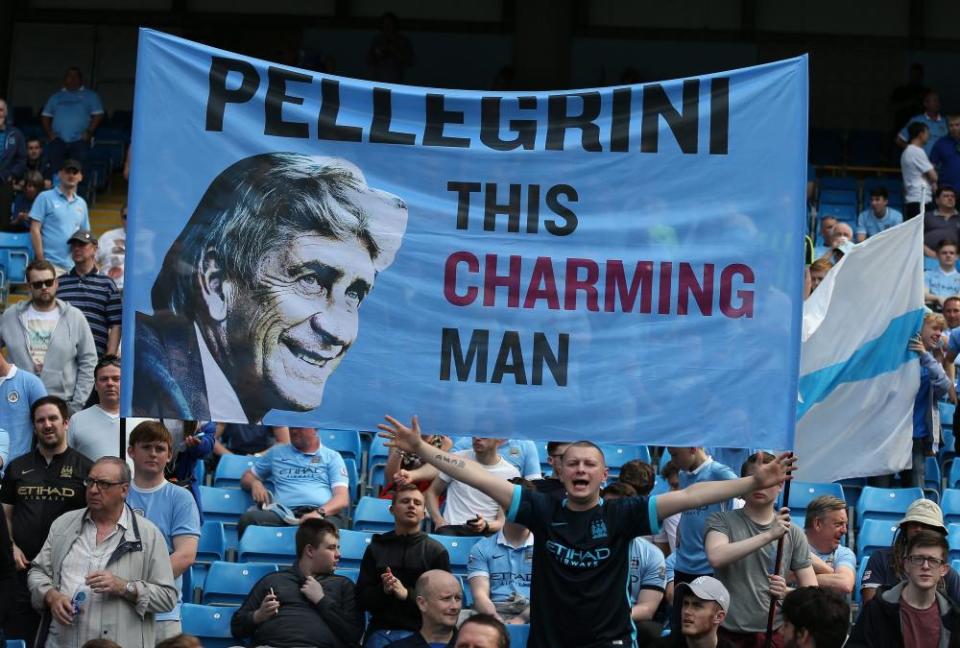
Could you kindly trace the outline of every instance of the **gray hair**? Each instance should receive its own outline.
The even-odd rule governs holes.
[[[115,456],[103,456],[96,461],[93,465],[108,464],[117,466],[120,468],[121,476],[121,481],[124,483],[128,483],[131,481],[132,477],[130,468],[126,461]]]

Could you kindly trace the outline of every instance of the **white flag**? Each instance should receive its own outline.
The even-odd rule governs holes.
[[[913,405],[920,383],[920,367],[916,353],[908,350],[909,339],[920,331],[924,314],[923,254],[923,217],[916,217],[854,246],[828,274],[804,305],[799,396],[795,445],[800,467],[795,477],[804,481],[827,482],[839,479],[892,473],[911,466]]]

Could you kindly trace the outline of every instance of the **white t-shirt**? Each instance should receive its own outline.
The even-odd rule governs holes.
[[[444,521],[449,525],[461,525],[474,518],[479,514],[488,522],[496,518],[499,508],[496,501],[476,489],[456,480],[451,480],[450,476],[441,472],[439,478],[448,483],[446,504],[443,513]],[[493,465],[479,464],[489,472],[505,480],[521,476],[516,467],[500,457],[498,463]],[[475,453],[471,450],[454,454],[471,460],[476,461]]]
[[[923,174],[934,169],[923,148],[910,143],[901,155],[901,168],[905,190],[905,202],[909,203],[924,202],[931,202],[933,198],[930,183]]]
[[[107,412],[98,405],[94,405],[75,414],[70,418],[68,428],[68,445],[88,458],[92,461],[96,461],[104,456],[119,456],[120,446],[119,436],[120,428],[119,414],[113,415]]]
[[[31,303],[26,312],[26,325],[28,337],[28,346],[31,358],[36,365],[42,365],[50,345],[53,333],[60,319],[60,311],[58,307],[48,311],[37,311]]]

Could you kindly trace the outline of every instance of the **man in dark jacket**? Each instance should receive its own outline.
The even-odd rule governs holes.
[[[409,483],[398,487],[394,494],[390,510],[394,517],[395,527],[393,531],[374,536],[363,557],[357,582],[357,593],[361,608],[371,615],[364,648],[379,648],[411,635],[420,628],[420,614],[412,590],[422,574],[430,570],[450,571],[449,557],[445,547],[422,531],[421,527],[425,514],[424,497],[415,484]]]
[[[413,594],[423,622],[419,632],[390,645],[394,648],[433,648],[437,646],[452,648],[456,637],[458,619],[462,608],[462,590],[459,580],[447,571],[431,570],[423,574],[417,581]]]
[[[338,529],[327,520],[309,519],[301,523],[296,534],[297,561],[291,568],[266,575],[253,588],[231,621],[232,635],[238,639],[252,638],[251,645],[278,648],[344,648],[356,646],[363,632],[363,616],[355,604],[354,585],[348,578],[332,574],[340,557]]]
[[[960,643],[960,611],[950,599],[937,591],[937,587],[947,570],[948,543],[939,533],[923,530],[909,539],[902,567],[906,580],[891,588],[883,588],[878,595],[864,605],[847,645],[852,648],[863,646],[869,648],[935,647],[946,648]]]

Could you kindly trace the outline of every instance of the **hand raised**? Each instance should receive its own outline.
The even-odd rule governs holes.
[[[378,428],[382,431],[379,436],[387,440],[386,447],[395,448],[411,453],[417,453],[422,442],[420,428],[417,415],[413,417],[410,426],[407,426],[391,416],[385,416],[386,424],[382,423],[378,424]]]

